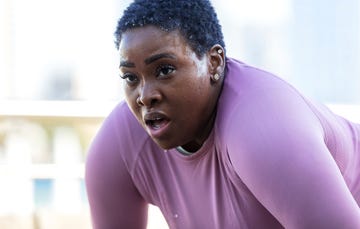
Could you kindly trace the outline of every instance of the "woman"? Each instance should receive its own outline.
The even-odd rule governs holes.
[[[119,21],[116,32],[116,42],[120,56],[120,75],[124,80],[125,102],[120,103],[105,121],[90,149],[87,162],[86,181],[94,228],[146,228],[147,204],[154,204],[160,208],[170,228],[202,229],[209,228],[360,228],[360,126],[335,115],[323,106],[315,104],[305,98],[286,82],[269,73],[249,66],[226,56],[221,29],[216,14],[208,0],[136,0],[128,7]]]

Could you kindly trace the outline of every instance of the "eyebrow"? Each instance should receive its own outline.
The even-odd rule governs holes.
[[[156,54],[145,59],[144,61],[146,65],[148,65],[158,60],[164,58],[175,59],[177,58],[173,55],[169,53],[159,53],[161,54]],[[120,64],[119,68],[122,67],[126,67],[130,68],[135,67],[135,64],[131,62],[127,61],[121,61]]]
[[[146,58],[144,62],[148,65],[151,64],[151,63],[163,58],[176,59],[174,55],[167,53],[159,53],[161,54],[156,54],[148,58]]]
[[[121,61],[120,64],[119,68],[122,67],[127,67],[132,68],[130,67],[135,67],[135,64],[131,62],[125,61]]]

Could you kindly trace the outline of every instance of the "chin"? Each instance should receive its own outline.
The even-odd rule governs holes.
[[[152,139],[158,146],[164,150],[169,150],[178,146],[179,145],[172,142],[166,141],[162,141],[158,139]]]

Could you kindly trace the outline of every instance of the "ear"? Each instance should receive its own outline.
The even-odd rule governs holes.
[[[225,65],[225,51],[223,47],[221,45],[217,44],[213,46],[212,46],[210,50],[208,51],[209,63],[209,71],[210,75],[214,75],[217,74],[222,77],[224,73]]]

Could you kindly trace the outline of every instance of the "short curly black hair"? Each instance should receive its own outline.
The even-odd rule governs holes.
[[[209,0],[134,0],[127,8],[118,22],[115,34],[115,43],[118,50],[119,48],[122,34],[130,29],[148,25],[152,25],[168,32],[179,30],[181,35],[185,38],[189,45],[198,56],[203,56],[213,45],[218,44],[225,48],[221,26],[216,13]]]

